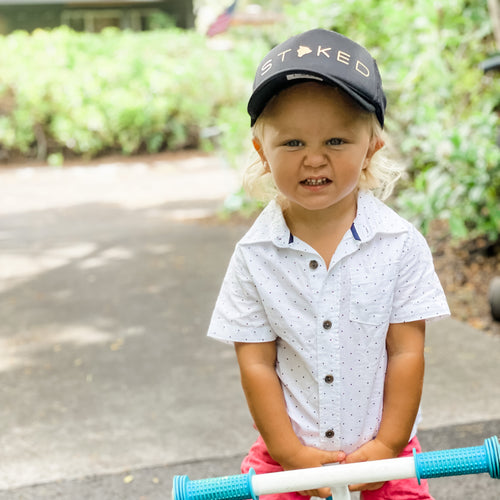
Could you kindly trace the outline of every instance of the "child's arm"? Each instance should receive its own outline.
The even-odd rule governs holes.
[[[276,357],[276,342],[266,342],[264,343],[236,343],[235,347],[240,369],[242,384],[251,414],[272,458],[286,470],[314,467],[343,460],[346,455],[341,452],[329,452],[305,446],[299,440],[294,431],[287,413],[284,397],[280,381],[275,371]],[[306,492],[309,496],[327,497],[330,493],[327,488],[318,491]]]
[[[384,399],[382,417],[380,428],[375,439],[364,445],[347,457],[346,462],[348,463],[397,457],[408,443],[418,410],[420,402],[423,383],[424,369],[425,320],[406,323],[391,324],[388,331],[386,343],[388,360],[384,389]],[[376,489],[382,486],[382,482],[369,485],[357,485],[350,488],[354,491],[365,489]]]

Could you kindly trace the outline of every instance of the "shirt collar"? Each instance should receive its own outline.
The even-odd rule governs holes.
[[[351,228],[351,237],[359,244],[371,240],[376,234],[394,234],[406,232],[410,224],[402,218],[386,205],[375,197],[370,191],[359,191],[357,213]],[[242,244],[249,244],[270,242],[279,247],[288,247],[295,242],[285,220],[281,208],[274,199],[265,208],[259,216],[254,224],[240,242]]]
[[[364,242],[370,240],[378,234],[395,234],[407,232],[409,228],[410,224],[385,204],[373,195],[371,191],[363,190],[359,192],[357,212],[351,231],[353,227],[358,235],[359,241]]]
[[[240,244],[244,244],[266,243],[270,242],[279,247],[287,247],[293,242],[293,238],[284,218],[280,205],[273,199],[264,209],[260,214],[253,225],[240,241]]]

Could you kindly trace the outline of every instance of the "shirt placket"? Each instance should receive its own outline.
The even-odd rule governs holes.
[[[324,274],[318,302],[319,306],[317,326],[316,345],[319,412],[319,435],[322,446],[328,449],[335,449],[340,427],[340,393],[339,384],[340,378],[339,361],[339,353],[340,349],[338,333],[339,315],[339,281],[331,271]]]
[[[317,370],[319,409],[319,431],[321,447],[332,450],[337,450],[341,449],[342,437],[340,433],[343,420],[340,382],[341,378],[341,353],[340,322],[342,294],[340,263],[359,250],[359,243],[354,241],[347,235],[339,246],[328,271],[325,275],[319,298],[320,307],[317,326]]]

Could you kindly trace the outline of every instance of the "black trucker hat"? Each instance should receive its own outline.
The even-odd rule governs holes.
[[[366,110],[375,114],[382,127],[384,123],[384,115],[387,101],[382,88],[382,80],[375,60],[365,48],[339,33],[322,29],[314,29],[295,36],[272,49],[259,64],[253,86],[253,91],[247,107],[253,125],[271,98],[289,86],[307,81],[316,81],[337,86],[343,90]]]

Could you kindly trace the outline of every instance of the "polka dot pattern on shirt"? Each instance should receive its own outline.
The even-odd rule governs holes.
[[[225,342],[277,342],[277,373],[281,380],[289,415],[296,433],[305,444],[333,450],[340,449],[349,452],[375,436],[381,419],[386,361],[385,338],[389,324],[446,316],[449,312],[443,292],[434,270],[429,249],[423,237],[413,227],[368,193],[361,193],[358,200],[358,213],[354,223],[360,242],[348,231],[339,245],[328,268],[314,249],[296,237],[292,239],[279,207],[273,202],[265,209],[248,233],[238,244],[233,255],[216,304],[209,329],[209,335]]]

